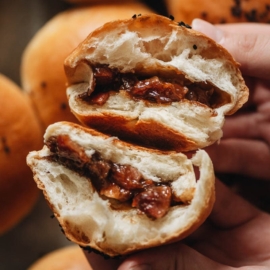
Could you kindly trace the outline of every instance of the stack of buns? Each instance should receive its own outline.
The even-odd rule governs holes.
[[[88,250],[94,250],[112,257],[128,254],[143,249],[161,245],[182,239],[190,234],[200,226],[211,212],[215,199],[215,177],[211,159],[203,148],[219,140],[222,136],[222,128],[226,115],[236,112],[248,99],[248,91],[236,61],[225,49],[206,36],[191,29],[190,26],[159,15],[135,13],[129,19],[117,20],[106,23],[89,34],[65,60],[64,65],[68,83],[67,94],[70,108],[82,125],[63,121],[52,124],[45,130],[43,150],[30,152],[26,160],[33,172],[35,181],[43,193],[60,224],[67,238]]]

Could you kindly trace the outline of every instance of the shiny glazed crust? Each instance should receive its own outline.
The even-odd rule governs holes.
[[[115,21],[108,23],[91,33],[66,59],[64,65],[69,85],[67,92],[71,110],[82,123],[105,133],[127,140],[152,147],[182,151],[192,150],[210,145],[222,136],[221,128],[224,121],[224,115],[233,113],[237,110],[247,101],[248,91],[236,62],[228,52],[212,40],[184,25],[180,25],[168,18],[152,14],[143,16],[135,15],[132,19]],[[132,72],[150,76],[158,74],[172,77],[181,76],[194,82],[207,81],[219,88],[222,94],[223,102],[222,106],[212,109],[197,102],[182,101],[173,103],[169,106],[154,104],[149,105],[141,101],[133,101],[121,92],[108,100],[103,106],[88,105],[76,96],[87,91],[92,84],[93,78],[92,65],[103,64],[116,69],[123,73]]]
[[[45,147],[40,151],[31,152],[27,158],[27,163],[33,171],[35,180],[38,186],[43,192],[45,197],[64,231],[67,238],[76,243],[87,248],[91,248],[112,257],[126,254],[143,249],[164,244],[184,238],[201,225],[210,213],[215,199],[213,166],[209,157],[203,150],[199,150],[191,159],[180,153],[172,152],[164,152],[139,147],[122,142],[115,138],[108,137],[93,130],[87,129],[77,125],[68,123],[56,123],[48,128],[45,135],[45,140],[59,134],[68,134],[75,141],[85,148],[89,152],[91,148],[100,152],[104,157],[120,164],[130,164],[137,168],[147,176],[157,180],[160,176],[166,179],[170,179],[174,182],[178,181],[177,189],[187,189],[195,184],[194,196],[189,205],[180,205],[171,207],[169,211],[164,217],[154,220],[150,219],[133,208],[124,210],[114,210],[110,207],[110,203],[99,196],[88,179],[49,159],[50,151]],[[199,167],[200,175],[197,181],[193,171],[193,166]]]

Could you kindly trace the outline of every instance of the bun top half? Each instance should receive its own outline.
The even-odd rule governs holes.
[[[230,101],[222,106],[222,110],[227,114],[235,112],[247,99],[248,91],[239,69],[239,65],[230,54],[227,50],[209,38],[186,25],[182,25],[166,17],[153,14],[143,16],[135,15],[131,19],[114,21],[107,23],[90,34],[66,59],[64,65],[69,85],[90,81],[92,74],[91,69],[88,64],[93,65],[100,64],[109,65],[109,67],[118,69],[121,72],[132,72],[144,74],[151,74],[171,72],[176,74],[183,74],[192,81],[208,81],[215,85],[230,96]]]
[[[139,140],[152,142],[156,137],[160,146],[165,139],[173,150],[188,151],[204,147],[220,139],[225,116],[234,113],[247,101],[248,91],[237,63],[227,50],[208,37],[199,32],[195,31],[189,26],[181,22],[177,23],[170,18],[153,14],[144,15],[136,14],[129,19],[113,21],[105,24],[91,33],[65,60],[64,66],[69,86],[67,90],[70,108],[82,123],[114,136],[121,136],[125,133],[127,138],[140,136]],[[169,104],[158,104],[127,97],[125,90],[114,93],[103,106],[98,106],[82,101],[79,97],[94,90],[96,66],[105,66],[122,74],[134,74],[140,77],[153,79],[158,77],[165,81],[179,81],[188,87],[201,87],[202,92],[206,93],[204,86],[211,88],[215,100],[214,106],[210,107],[198,101],[185,99]],[[179,145],[180,140],[183,144]]]
[[[82,149],[81,156],[86,155],[91,158],[94,153],[99,153],[102,160],[106,160],[119,165],[131,166],[140,172],[144,178],[152,181],[158,185],[170,185],[174,196],[181,198],[181,203],[172,204],[164,216],[153,219],[134,207],[127,201],[123,203],[112,200],[105,196],[100,196],[94,184],[94,177],[83,175],[72,168],[64,165],[53,159],[52,147],[45,146],[39,151],[32,151],[27,158],[27,163],[33,171],[35,180],[39,188],[43,190],[45,197],[69,240],[87,248],[93,249],[113,257],[130,253],[134,251],[164,244],[182,239],[198,228],[205,220],[211,211],[215,200],[215,186],[213,166],[210,158],[204,150],[198,150],[190,159],[182,153],[160,151],[141,147],[123,142],[114,137],[107,136],[91,129],[67,122],[58,122],[48,127],[43,139],[48,143],[53,138],[60,136],[67,136]],[[65,147],[64,156],[68,153]],[[72,159],[72,154],[68,156]],[[188,197],[188,202],[184,199]]]

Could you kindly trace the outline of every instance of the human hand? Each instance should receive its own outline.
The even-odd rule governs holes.
[[[213,161],[216,172],[240,174],[263,180],[270,180],[270,25],[262,24],[231,24],[214,26],[201,20],[196,19],[193,23],[193,28],[204,33],[226,48],[241,65],[240,67],[250,91],[249,101],[235,114],[226,118],[224,129],[224,135],[220,143],[212,146],[208,148],[208,152]]]
[[[100,257],[93,254],[87,255],[91,263],[94,270],[100,269],[105,270],[164,270],[168,269],[173,270],[182,270],[186,269],[191,270],[232,270],[241,267],[242,270],[265,270],[270,268],[270,254],[269,250],[270,240],[270,215],[259,210],[237,195],[217,180],[216,190],[217,198],[214,208],[207,222],[197,231],[191,236],[184,241],[139,252],[128,257],[124,261],[110,260],[104,260]]]

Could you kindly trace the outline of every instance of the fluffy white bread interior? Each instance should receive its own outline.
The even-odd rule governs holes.
[[[205,151],[200,150],[189,160],[184,154],[173,152],[163,152],[136,147],[122,142],[115,138],[111,138],[92,131],[90,133],[83,128],[74,124],[60,122],[49,126],[45,135],[45,141],[52,136],[67,134],[74,141],[85,148],[85,152],[90,156],[97,150],[103,158],[121,164],[129,164],[138,169],[144,176],[157,182],[162,181],[173,181],[172,188],[180,193],[195,187],[194,197],[188,205],[173,206],[165,216],[159,219],[153,220],[133,208],[126,210],[112,210],[109,201],[100,197],[92,185],[90,180],[63,166],[46,158],[52,154],[46,146],[41,150],[32,152],[27,156],[27,162],[33,171],[35,180],[39,188],[43,190],[45,197],[60,223],[67,237],[74,242],[84,246],[88,246],[110,256],[129,253],[133,251],[158,245],[183,238],[189,234],[202,224],[211,211],[214,201],[214,175],[211,160]],[[200,172],[199,179],[196,180],[193,166],[198,167]]]
[[[124,117],[133,123],[148,122],[154,121],[178,133],[182,133],[188,139],[195,142],[194,149],[204,147],[219,139],[222,135],[221,127],[224,121],[224,115],[234,113],[247,99],[248,91],[240,72],[237,64],[227,51],[212,40],[200,33],[179,25],[168,18],[152,14],[143,16],[128,20],[109,22],[89,35],[85,41],[81,43],[65,61],[65,69],[69,84],[67,92],[71,109],[76,116],[84,123],[89,116],[111,117],[118,116]],[[132,100],[122,92],[115,95],[111,95],[109,99],[103,106],[90,105],[80,101],[77,96],[87,91],[92,86],[93,78],[93,71],[91,67],[97,64],[103,64],[116,69],[123,73],[130,72],[139,74],[180,76],[184,76],[194,82],[208,82],[219,88],[224,96],[224,104],[215,110],[195,102],[174,102],[169,106],[162,106],[158,104],[147,105],[145,102]]]

